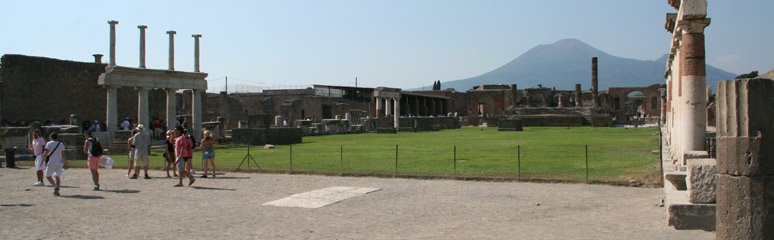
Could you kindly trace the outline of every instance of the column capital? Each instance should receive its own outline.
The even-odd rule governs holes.
[[[172,35],[176,34],[176,31],[172,30],[170,30],[166,32],[167,34]]]
[[[203,36],[200,34],[192,34],[192,37],[196,38],[200,38]]]
[[[138,27],[137,25],[138,29],[145,29],[148,27],[145,25],[138,25]]]
[[[698,18],[694,19],[684,19],[677,21],[677,25],[679,29],[680,27],[681,33],[685,34],[696,33],[703,33],[705,28],[710,25],[712,19],[708,18]]]
[[[109,20],[108,23],[112,26],[118,24],[119,22],[115,20]]]

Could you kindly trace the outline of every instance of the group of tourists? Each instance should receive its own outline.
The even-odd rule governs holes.
[[[32,135],[32,139],[27,149],[35,155],[35,166],[37,181],[34,186],[45,186],[44,176],[54,188],[54,196],[60,196],[61,179],[68,162],[64,154],[65,146],[63,142],[57,140],[57,133],[49,134],[49,142],[45,141],[38,130],[34,130]],[[196,146],[195,138],[181,125],[172,130],[166,131],[166,138],[163,145],[164,150],[165,168],[168,178],[177,177],[179,181],[174,187],[183,187],[183,178],[188,178],[188,186],[192,185],[196,180],[193,175],[193,150]],[[127,141],[129,152],[128,168],[126,176],[131,179],[137,179],[142,168],[144,175],[144,179],[152,179],[148,173],[149,163],[149,155],[152,144],[151,136],[154,132],[146,132],[144,124],[140,124],[131,131],[131,136]],[[82,150],[87,156],[87,166],[91,173],[95,192],[100,190],[99,169],[105,150],[99,140],[89,131],[84,131],[85,139]],[[214,146],[217,142],[209,131],[204,131],[204,136],[199,145],[202,150],[202,166],[205,173],[200,178],[207,178],[211,167],[212,177],[216,177],[215,156]]]

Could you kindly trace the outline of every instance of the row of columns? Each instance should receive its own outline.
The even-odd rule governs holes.
[[[117,101],[117,92],[119,87],[115,86],[106,86],[107,98],[106,124],[108,131],[116,131],[118,126]],[[202,112],[202,107],[201,96],[204,90],[196,89],[192,89],[192,135],[199,136],[201,132]],[[168,129],[172,129],[176,126],[177,120],[176,91],[179,89],[166,88],[166,120]],[[137,122],[149,127],[149,115],[148,88],[137,88],[138,92],[137,104],[138,104]],[[116,44],[116,26],[119,21],[112,20],[107,22],[110,26],[110,67],[116,66],[115,48]],[[146,69],[145,54],[146,45],[145,42],[145,33],[147,26],[139,24],[138,28],[140,32],[140,50],[139,68]],[[194,42],[194,72],[200,73],[200,53],[199,55],[201,34],[193,34]],[[175,31],[167,31],[169,38],[169,63],[168,70],[174,71],[174,39]]]
[[[376,117],[381,117],[394,116],[394,128],[399,129],[400,107],[400,98],[391,98],[375,97],[376,107]],[[384,108],[383,105],[384,102]]]
[[[705,150],[706,126],[707,87],[706,78],[705,47],[704,30],[710,23],[710,18],[689,18],[676,20],[676,31],[673,44],[675,48],[666,76],[667,89],[666,94],[666,121],[667,141],[671,146],[671,150],[684,164],[683,153],[687,151]]]

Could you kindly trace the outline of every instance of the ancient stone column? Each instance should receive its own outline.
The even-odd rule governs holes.
[[[110,66],[115,66],[116,64],[116,26],[114,25],[118,24],[118,21],[113,20],[107,21],[110,25],[110,48],[109,52],[110,58],[110,63],[109,61]]]
[[[396,132],[399,128],[400,116],[400,98],[393,98],[392,100],[394,104],[393,103],[394,109],[393,113],[394,123],[394,127],[396,130]]]
[[[386,98],[385,101],[385,116],[389,116],[392,115],[392,99],[390,98]]]
[[[383,115],[382,99],[380,97],[376,97],[375,99],[376,103],[376,114],[375,114],[377,118]]]
[[[193,37],[195,41],[194,50],[194,72],[200,72],[200,38],[203,36],[200,34],[193,34],[192,37]]]
[[[682,93],[683,100],[679,102],[682,112],[681,123],[678,127],[684,132],[681,146],[684,151],[705,150],[706,124],[706,70],[705,59],[704,28],[710,24],[709,19],[691,19],[689,20],[680,20],[678,23],[682,31],[682,42],[680,46],[680,70]]]
[[[97,64],[101,64],[102,63],[102,59],[103,55],[101,54],[93,54],[94,58],[94,62]]]
[[[138,104],[137,123],[139,124],[143,124],[147,130],[152,128],[149,128],[149,112],[148,93],[148,89],[144,88],[138,88]]]
[[[140,41],[139,52],[140,50],[139,57],[139,68],[146,68],[146,61],[145,51],[146,47],[145,40],[145,31],[147,27],[148,26],[143,25],[139,25],[138,28],[140,31]]]
[[[598,99],[598,73],[597,68],[598,64],[597,61],[597,57],[592,57],[592,76],[591,80],[592,88],[592,94],[593,100],[592,107],[597,107],[599,106]]]
[[[107,102],[106,107],[106,120],[105,122],[107,131],[111,132],[115,132],[118,127],[118,110],[117,97],[118,99],[117,92],[117,87],[106,86],[106,98]]]
[[[201,95],[203,92],[203,90],[196,90],[196,89],[192,91],[192,134],[200,139],[201,139],[202,112],[202,106]]]
[[[168,70],[173,71],[175,70],[174,65],[174,36],[176,33],[176,31],[173,31],[171,30],[166,32],[169,36],[169,65]]]
[[[165,89],[166,93],[166,119],[167,129],[174,129],[177,125],[178,124],[176,111],[177,113],[177,107],[176,90],[178,89]]]
[[[774,100],[770,97],[774,89],[774,81],[766,79],[724,80],[718,83],[717,106],[717,136],[716,213],[716,239],[774,239],[774,140],[774,113]]]
[[[582,101],[581,88],[581,84],[575,84],[575,106],[578,107],[582,107]]]

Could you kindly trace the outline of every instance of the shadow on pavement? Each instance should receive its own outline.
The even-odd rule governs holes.
[[[35,206],[34,204],[0,204],[0,207],[30,207]]]
[[[85,200],[102,199],[104,199],[105,198],[101,196],[97,196],[79,195],[63,195],[60,197],[65,198],[83,199]]]
[[[234,189],[218,188],[207,187],[197,186],[190,186],[193,188],[199,190],[214,190],[231,191],[235,191],[238,189]]]
[[[120,190],[101,190],[99,191],[106,192],[115,193],[124,194],[128,194],[137,193],[141,192],[139,190],[127,189],[122,189]]]

